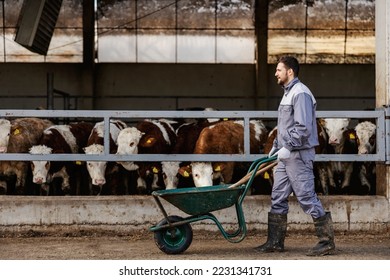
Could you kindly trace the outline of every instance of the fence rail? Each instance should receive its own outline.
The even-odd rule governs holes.
[[[120,119],[127,123],[134,122],[141,119],[156,119],[160,118],[173,119],[204,118],[218,118],[239,119],[244,121],[244,154],[209,154],[205,155],[185,154],[155,154],[121,155],[109,154],[109,133],[104,134],[105,152],[101,155],[71,154],[33,155],[27,154],[0,154],[0,161],[12,160],[25,161],[41,160],[58,161],[174,161],[240,161],[244,162],[253,161],[258,158],[264,156],[264,154],[250,154],[249,150],[250,144],[249,123],[251,119],[260,119],[264,121],[268,121],[275,122],[277,117],[277,111],[133,111],[123,111],[69,110],[0,110],[0,118],[32,117],[45,118],[61,118],[81,121],[86,119],[98,122],[104,120],[105,124],[105,131],[109,131],[109,119]],[[386,116],[390,115],[388,109],[380,109],[373,111],[317,111],[317,118],[333,117],[357,119],[376,119],[377,129],[377,138],[376,153],[368,155],[342,155],[316,154],[316,161],[372,161],[389,163],[390,155],[386,148],[390,146],[390,137],[388,134],[390,131],[390,123]]]

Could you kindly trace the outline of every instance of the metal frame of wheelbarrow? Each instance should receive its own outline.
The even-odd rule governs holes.
[[[168,229],[172,229],[173,239],[175,234],[174,228],[195,222],[208,219],[212,220],[217,226],[224,238],[230,242],[237,243],[241,241],[245,238],[247,231],[242,205],[244,199],[255,177],[276,165],[276,156],[271,157],[265,157],[257,160],[252,163],[246,175],[234,184],[220,185],[204,187],[184,188],[180,189],[156,191],[152,193],[153,197],[164,216],[165,220],[156,225],[149,228],[150,231],[155,232]],[[235,204],[238,224],[238,229],[231,233],[227,232],[217,218],[211,212],[231,207]],[[173,222],[170,217],[167,213],[163,205],[160,200],[160,197],[191,216],[184,218],[176,216]],[[168,252],[162,249],[165,253],[179,253],[187,249],[190,244],[180,252]]]

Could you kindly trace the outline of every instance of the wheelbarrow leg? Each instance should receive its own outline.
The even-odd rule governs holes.
[[[163,214],[166,219],[168,220],[168,215],[163,206],[161,202],[158,197],[154,196],[153,197],[155,200],[159,208]],[[168,222],[170,225],[169,221]]]

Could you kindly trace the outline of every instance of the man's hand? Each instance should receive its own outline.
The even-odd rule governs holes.
[[[276,155],[278,155],[278,159],[277,157],[278,160],[287,159],[290,157],[290,152],[291,154],[290,150],[289,150],[284,147],[282,147],[277,153],[276,151]]]

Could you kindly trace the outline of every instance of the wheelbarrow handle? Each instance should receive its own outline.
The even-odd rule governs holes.
[[[277,165],[277,163],[279,162],[276,161],[272,162],[264,163],[260,165],[260,169],[258,170],[257,171],[254,176],[256,177],[257,176],[272,168]],[[252,171],[245,175],[245,176],[235,183],[229,186],[228,188],[233,188],[241,185],[245,183],[249,180],[253,173],[253,169]],[[266,165],[265,167],[261,167],[265,165]]]

